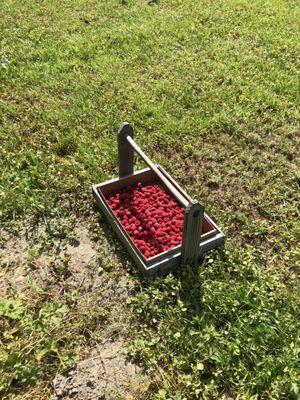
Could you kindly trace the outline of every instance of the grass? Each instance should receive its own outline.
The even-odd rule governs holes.
[[[204,203],[208,212],[218,221],[228,237],[224,252],[211,254],[204,264],[148,283],[136,276],[130,260],[128,269],[136,285],[127,311],[132,314],[129,338],[132,354],[157,377],[146,396],[158,399],[232,398],[253,399],[299,398],[299,250],[297,246],[299,235],[299,3],[294,1],[271,0],[267,2],[234,0],[213,2],[124,0],[100,1],[5,1],[1,3],[1,57],[7,57],[8,65],[0,66],[0,98],[1,104],[0,210],[2,229],[17,231],[19,225],[43,218],[79,215],[92,216],[90,186],[117,174],[116,131],[121,121],[128,120],[135,125],[137,140],[151,157],[162,164],[192,195]],[[62,347],[62,354],[72,354],[78,333],[71,324],[67,330],[68,340],[60,340],[62,315],[56,310],[67,305],[56,303],[50,307],[45,299],[33,292],[29,300],[15,293],[6,293],[1,302],[1,348],[13,359],[20,349],[28,331],[33,351],[8,364],[1,359],[3,397],[12,399],[17,393],[26,394],[30,385],[50,387],[53,375],[62,362],[53,352],[48,353],[47,336],[39,342],[40,332],[35,325],[41,316],[40,310],[47,309],[46,326],[56,317],[57,331],[51,340]],[[33,375],[40,363],[31,355],[42,351],[50,355],[44,363],[45,374]],[[29,363],[34,380],[22,378]],[[79,323],[85,313],[74,312],[74,318]]]

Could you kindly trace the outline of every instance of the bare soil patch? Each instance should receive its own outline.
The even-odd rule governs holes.
[[[126,347],[126,334],[128,330],[128,322],[126,312],[126,300],[132,288],[132,283],[125,273],[119,257],[114,254],[105,235],[99,229],[99,237],[94,241],[95,234],[89,222],[81,220],[74,222],[57,220],[47,225],[42,224],[29,229],[22,228],[17,236],[3,234],[3,245],[0,249],[1,268],[0,297],[5,298],[7,290],[26,295],[34,288],[49,294],[51,301],[64,300],[74,292],[77,298],[76,303],[75,324],[77,316],[83,317],[86,309],[88,313],[87,317],[94,321],[91,316],[98,306],[104,308],[105,320],[99,330],[99,340],[94,337],[79,349],[75,365],[67,371],[58,371],[53,381],[52,399],[97,399],[140,398],[149,385],[149,380],[142,370],[127,358]],[[107,264],[113,272],[105,271]],[[107,257],[109,252],[109,262]]]
[[[64,399],[71,399],[108,400],[118,398],[136,398],[147,389],[149,383],[143,374],[140,368],[128,361],[123,341],[119,339],[116,341],[107,340],[93,348],[85,350],[81,355],[75,368],[66,375],[57,375],[54,380],[54,392],[53,400]]]

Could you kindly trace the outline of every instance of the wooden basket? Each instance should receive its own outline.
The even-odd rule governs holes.
[[[205,253],[223,244],[225,237],[221,230],[216,224],[204,211],[204,207],[197,201],[191,199],[174,179],[159,165],[154,165],[133,140],[133,128],[127,123],[123,123],[118,133],[119,169],[119,178],[113,179],[93,186],[93,194],[98,205],[110,223],[119,238],[124,244],[136,264],[144,275],[150,277],[158,274],[162,275],[168,272],[177,265],[195,264],[203,257]],[[135,244],[125,229],[108,204],[107,199],[110,194],[130,185],[139,183],[146,184],[158,183],[163,187],[185,208],[184,219],[183,235],[181,244],[167,251],[162,252],[150,258],[146,259]],[[133,169],[133,153],[134,149],[150,167],[134,172]]]

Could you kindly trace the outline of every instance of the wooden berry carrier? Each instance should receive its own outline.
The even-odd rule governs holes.
[[[203,257],[205,253],[223,244],[225,236],[213,220],[204,212],[204,208],[198,201],[192,200],[172,177],[159,165],[154,165],[140,148],[133,139],[133,129],[131,125],[127,123],[123,123],[118,133],[119,178],[113,179],[93,186],[93,194],[98,205],[108,220],[121,241],[123,242],[132,257],[144,276],[164,275],[177,265],[195,264]],[[181,245],[176,246],[169,250],[160,253],[150,258],[146,259],[135,244],[108,204],[107,197],[112,193],[128,186],[139,183],[146,184],[151,184],[158,183],[171,194],[184,209],[184,219],[182,241]],[[133,167],[133,158],[135,150],[146,163],[149,167],[134,172]]]

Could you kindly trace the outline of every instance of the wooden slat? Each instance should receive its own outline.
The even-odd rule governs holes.
[[[188,265],[186,264],[194,265],[197,263],[200,257],[199,245],[201,240],[202,226],[204,214],[204,207],[200,205],[199,201],[192,200],[188,206],[185,210],[182,245],[181,256],[181,261],[183,265]]]

